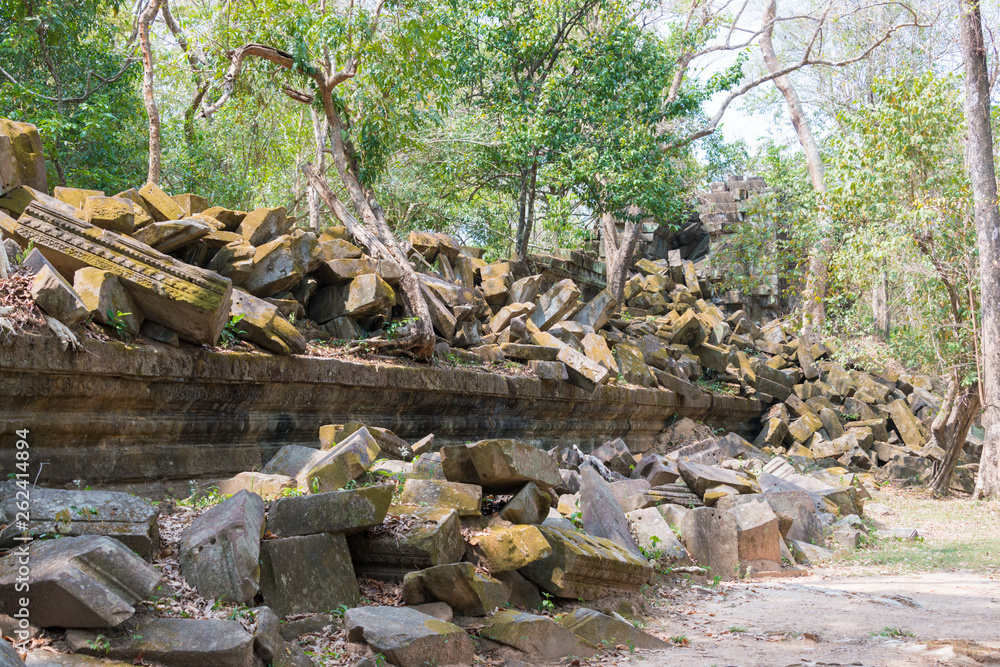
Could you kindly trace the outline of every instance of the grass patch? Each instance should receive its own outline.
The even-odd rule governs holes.
[[[887,574],[934,571],[969,571],[988,576],[1000,575],[1000,502],[971,501],[967,498],[933,499],[925,490],[884,487],[871,502],[887,505],[891,510],[889,516],[866,512],[874,519],[888,526],[917,527],[922,539],[914,542],[891,539],[877,539],[845,556],[838,564],[858,567],[858,574],[882,573]]]
[[[877,636],[889,638],[896,638],[913,637],[914,635],[912,632],[898,628],[886,627],[881,630],[870,632],[871,637]]]

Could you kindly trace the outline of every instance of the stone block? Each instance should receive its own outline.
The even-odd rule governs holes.
[[[232,242],[220,248],[208,264],[207,269],[230,279],[234,285],[242,285],[253,269],[254,265],[255,248],[241,240]]]
[[[579,607],[571,612],[563,615],[557,621],[560,625],[590,644],[599,645],[609,644],[613,646],[622,645],[639,649],[662,649],[668,646],[667,642],[641,630],[617,616],[610,616],[591,609]]]
[[[428,506],[444,508],[456,510],[461,517],[476,516],[481,516],[482,489],[479,485],[436,480],[408,479],[404,485],[400,499],[401,504]]]
[[[66,279],[42,258],[43,265],[34,273],[34,278],[30,287],[30,293],[36,304],[45,313],[66,325],[71,327],[81,323],[88,318],[90,312],[80,297]],[[30,255],[38,254],[38,258],[42,257],[36,248]],[[29,261],[25,260],[25,265],[29,265]]]
[[[160,222],[178,220],[183,217],[183,209],[168,195],[154,183],[148,182],[139,189],[138,193],[145,205],[144,208],[148,211],[154,222]]]
[[[284,317],[280,314],[277,307],[240,289],[234,289],[232,296],[231,315],[240,318],[236,325],[240,337],[271,352],[281,355],[302,354],[306,349],[306,341],[303,335]]]
[[[551,555],[552,551],[544,536],[536,526],[530,525],[507,526],[498,524],[489,526],[486,530],[475,533],[468,538],[468,542],[473,551],[487,567],[488,571],[492,573],[513,571]]]
[[[513,610],[499,610],[484,621],[483,627],[479,630],[480,635],[499,643],[512,647],[533,657],[547,661],[556,661],[565,658],[588,658],[598,653],[595,645],[588,641],[584,641],[570,630],[546,617]]]
[[[572,320],[591,327],[596,331],[602,329],[609,321],[617,306],[617,302],[609,290],[605,289],[600,292],[571,318]]]
[[[635,479],[644,479],[654,487],[674,483],[679,479],[680,475],[675,462],[671,461],[659,455],[650,453],[644,456],[636,465],[630,476]]]
[[[741,573],[769,571],[777,571],[781,569],[781,536],[778,518],[770,506],[763,502],[752,502],[737,504],[729,510],[737,519],[738,552]]]
[[[541,380],[564,382],[570,380],[566,366],[562,362],[556,361],[549,361],[531,360],[528,365],[537,378]]]
[[[236,229],[237,233],[244,237],[250,245],[260,246],[288,233],[292,224],[292,220],[288,218],[286,211],[284,207],[260,208],[246,214]]]
[[[33,243],[61,274],[70,275],[80,268],[90,266],[112,272],[120,279],[146,318],[176,332],[183,338],[197,344],[215,345],[229,316],[232,287],[230,281],[215,274],[186,264],[153,250],[131,238],[95,227],[77,218],[67,216],[42,204],[33,203],[15,224],[16,233]]]
[[[551,556],[521,568],[520,573],[537,584],[544,590],[554,595],[569,598],[596,599],[610,595],[635,593],[649,580],[652,570],[644,559],[636,557],[616,543],[572,530],[543,526],[539,527],[554,551]]]
[[[413,506],[392,506],[389,511],[388,520],[396,527],[391,530],[384,530],[379,527],[347,537],[356,570],[360,575],[390,581],[401,581],[406,573],[439,565],[458,562],[465,553],[466,547],[461,534],[461,522],[457,512],[449,509]]]
[[[663,558],[676,563],[686,563],[690,561],[683,546],[671,528],[667,520],[657,507],[651,507],[628,512],[626,516],[637,539],[637,543],[648,554],[654,554],[658,552]]]
[[[759,487],[753,481],[741,476],[733,471],[713,466],[709,466],[682,460],[678,462],[678,468],[680,475],[688,486],[699,496],[703,496],[708,489],[720,485],[730,486],[740,493],[752,493],[759,492]]]
[[[184,578],[204,598],[224,599],[229,603],[245,603],[250,601],[258,591],[260,576],[259,555],[260,541],[264,531],[265,509],[262,497],[247,491],[241,491],[197,517],[181,535],[179,541],[180,565]]]
[[[113,273],[95,268],[87,267],[77,271],[74,277],[74,289],[86,308],[94,317],[95,321],[105,325],[111,325],[110,315],[116,317],[124,326],[127,333],[133,337],[138,337],[144,319],[140,310],[124,286]]]
[[[260,591],[265,603],[280,616],[328,611],[343,605],[350,607],[358,603],[360,594],[351,557],[345,538],[342,534],[323,533],[311,535],[264,540],[260,548]]]
[[[390,506],[395,487],[391,483],[353,489],[293,497],[281,498],[271,503],[267,520],[267,530],[280,538],[330,532],[351,534],[382,524]]]
[[[533,482],[543,489],[555,488],[561,481],[555,459],[548,453],[515,440],[505,439],[481,440],[469,445],[446,446],[440,450],[443,471],[448,481],[480,485],[486,492],[500,492],[518,489],[528,482]]]
[[[9,151],[6,159],[12,163],[7,169],[12,173],[16,168],[18,184],[43,192],[48,191],[46,170],[43,146],[39,133],[35,125],[6,119],[0,119],[0,133],[9,139]]]
[[[643,557],[630,532],[629,525],[624,513],[609,484],[591,466],[582,466],[580,471],[582,479],[580,498],[583,528],[588,535],[607,539],[616,543],[638,558]]]
[[[216,486],[219,494],[224,496],[233,495],[243,490],[255,493],[265,499],[271,499],[281,496],[283,491],[297,488],[297,483],[294,477],[282,475],[271,475],[259,472],[242,472],[229,479],[218,482]]]
[[[314,261],[317,250],[317,241],[313,233],[297,233],[280,236],[256,248],[253,258],[253,267],[248,275],[242,282],[242,286],[249,292],[258,297],[267,297],[292,288],[310,271],[317,265],[319,261]]]
[[[37,487],[31,490],[31,512],[27,531],[37,538],[43,535],[58,535],[66,537],[87,536],[105,536],[113,538],[148,560],[160,552],[160,541],[157,522],[160,509],[144,499],[122,492],[49,489]],[[18,510],[18,498],[13,494],[0,502],[0,522],[8,524],[0,535],[0,546],[7,548],[15,546],[13,537],[21,532],[15,521]]]
[[[562,362],[566,367],[570,383],[587,391],[593,391],[608,380],[611,372],[606,368],[592,361],[585,355],[569,347],[559,349],[555,359]]]
[[[109,639],[106,648],[95,633],[72,630],[67,633],[66,640],[74,654],[98,656],[119,660],[136,661],[147,661],[172,667],[254,667],[254,637],[237,621],[210,619],[154,618],[139,622],[129,633]]]
[[[557,322],[571,318],[583,305],[579,301],[580,291],[571,279],[565,279],[555,284],[545,293],[538,297],[535,310],[530,319],[540,330],[545,331]]]
[[[19,573],[26,555],[30,565],[31,623],[39,627],[109,628],[117,626],[132,617],[135,611],[134,605],[147,598],[161,582],[161,574],[117,540],[102,536],[88,535],[22,544],[0,561],[0,612],[13,615],[23,606],[18,603],[25,594],[22,584],[18,584]]]
[[[609,370],[613,375],[617,375],[619,371],[618,365],[609,347],[605,338],[596,334],[588,333],[579,341],[587,358]]]
[[[623,343],[615,345],[614,351],[616,358],[619,372],[626,382],[645,387],[653,387],[657,385],[657,381],[650,368],[645,363],[641,352],[634,346]]]
[[[914,450],[919,451],[926,442],[921,425],[914,415],[904,399],[898,399],[890,402],[887,406],[893,426],[901,439],[907,446]]]
[[[301,488],[313,493],[333,491],[343,488],[348,482],[361,476],[371,467],[381,451],[377,443],[366,428],[362,427],[328,451],[321,450],[315,453],[308,463],[296,476]]]
[[[123,234],[132,234],[135,229],[135,216],[133,203],[127,199],[101,196],[90,196],[85,199],[82,206],[88,222],[100,228]]]
[[[406,574],[403,583],[403,600],[408,605],[421,604],[437,600],[447,603],[457,614],[465,616],[486,616],[506,603],[505,589],[501,583],[491,578],[478,573],[472,563],[462,562],[437,566]]]
[[[539,524],[547,517],[552,501],[552,495],[541,490],[536,484],[529,482],[508,501],[498,514],[498,518],[517,524]]]
[[[738,521],[732,513],[707,507],[693,509],[684,515],[680,523],[681,540],[687,551],[698,565],[707,568],[711,577],[718,576],[725,582],[738,578],[740,573],[740,565],[738,545]]]
[[[375,652],[385,656],[389,663],[403,667],[423,667],[427,665],[472,665],[475,658],[475,649],[470,638],[461,628],[410,608],[390,607],[361,607],[348,610],[344,617],[349,642],[366,642]]]

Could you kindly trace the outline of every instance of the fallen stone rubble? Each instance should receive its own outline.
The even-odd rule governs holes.
[[[698,438],[702,425],[681,421],[673,429],[688,434],[686,444],[670,452],[633,455],[624,440],[609,441],[589,455],[576,448],[543,451],[514,440],[488,440],[436,449],[421,440],[419,455],[390,431],[357,423],[323,426],[317,448],[286,446],[259,472],[245,472],[202,489],[185,502],[158,504],[117,492],[35,489],[44,510],[38,521],[12,528],[16,483],[0,486],[0,501],[7,540],[30,532],[36,539],[29,546],[34,592],[43,598],[30,617],[36,632],[49,639],[47,650],[166,665],[314,665],[304,648],[337,641],[351,660],[377,653],[395,665],[468,664],[485,655],[542,665],[569,657],[594,659],[622,644],[637,649],[665,649],[667,642],[628,623],[619,613],[642,614],[641,594],[678,571],[713,582],[756,576],[790,576],[874,538],[880,527],[863,513],[872,474],[835,463],[822,468],[806,456],[777,456],[732,433]],[[0,614],[18,611],[18,555],[0,557]]]

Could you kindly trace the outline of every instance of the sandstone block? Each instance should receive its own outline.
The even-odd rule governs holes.
[[[531,316],[531,320],[541,330],[545,331],[554,324],[562,320],[570,319],[582,306],[579,302],[580,291],[572,280],[566,279],[557,283],[544,294],[538,297],[536,304],[536,309]]]
[[[345,538],[342,534],[321,533],[312,535],[263,540],[260,549],[261,559],[260,590],[265,602],[279,616],[335,610],[341,605],[353,606],[359,601],[360,595],[354,569]]]
[[[305,467],[298,473],[297,478],[301,488],[314,493],[340,489],[350,481],[363,475],[371,466],[381,451],[377,443],[366,428],[362,427],[330,450],[316,452]]]
[[[590,641],[584,641],[570,630],[546,617],[513,610],[500,610],[489,617],[480,631],[482,636],[502,644],[509,646],[546,661],[554,661],[571,656],[577,658],[588,658],[599,652]]]
[[[590,326],[596,331],[601,329],[607,324],[617,305],[613,295],[606,289],[600,292],[579,311],[574,315],[572,319],[577,322]]]
[[[257,494],[266,500],[280,496],[285,489],[294,489],[298,486],[295,478],[283,475],[271,475],[259,472],[243,472],[227,480],[220,481],[216,486],[219,494],[224,496],[229,495],[234,495],[240,491],[245,490]]]
[[[475,658],[475,650],[470,638],[461,628],[410,608],[390,607],[362,607],[348,610],[343,620],[348,631],[348,640],[354,642],[364,641],[376,652],[385,656],[390,663],[402,667],[422,667],[426,665],[471,665]]]
[[[117,626],[135,614],[134,605],[148,597],[161,581],[160,573],[119,542],[105,536],[88,535],[84,536],[34,542],[24,548],[20,547],[0,561],[0,612],[14,614],[20,609],[19,600],[25,593],[17,590],[20,562],[26,552],[30,562],[31,590],[31,623],[39,627],[105,628]]]
[[[738,546],[738,521],[732,513],[712,508],[704,507],[694,509],[685,514],[680,523],[681,540],[688,552],[698,565],[708,568],[710,576],[719,576],[724,581],[736,579],[740,573],[740,564]]]
[[[557,487],[561,482],[555,459],[547,453],[515,440],[483,440],[470,445],[449,446],[441,448],[442,468],[448,481],[479,485],[486,491],[506,491],[521,487],[528,482],[533,482],[544,489]]]
[[[581,466],[582,481],[580,499],[583,526],[586,534],[607,539],[616,543],[638,558],[643,557],[631,534],[625,515],[609,484],[590,466]]]
[[[570,382],[576,386],[591,392],[608,380],[610,373],[608,369],[592,361],[586,356],[569,347],[559,349],[555,359],[562,362],[566,367]]]
[[[551,548],[539,529],[531,525],[518,525],[514,526],[492,525],[485,530],[478,532],[469,537],[468,541],[474,552],[487,566],[490,573],[510,572],[552,555]]]
[[[264,531],[265,510],[262,498],[255,493],[241,491],[197,517],[180,536],[179,547],[181,571],[187,581],[205,598],[223,599],[231,603],[244,603],[250,601],[258,591],[260,576],[259,555],[260,541]]]
[[[400,499],[401,504],[428,506],[455,509],[461,517],[481,515],[482,488],[478,485],[436,480],[410,479],[405,482]]]
[[[48,191],[47,178],[43,146],[36,126],[28,123],[19,122],[7,119],[0,119],[0,134],[5,135],[9,141],[9,152],[6,158],[13,163],[7,170],[12,171],[16,168],[18,184],[43,192]]]
[[[137,191],[154,222],[177,220],[183,218],[183,212],[180,206],[168,195],[155,184],[148,182]]]
[[[242,285],[253,269],[256,249],[242,240],[231,242],[220,248],[208,264],[208,269],[230,279],[234,285]]]
[[[752,481],[730,470],[686,461],[678,461],[678,469],[686,484],[699,496],[703,496],[708,489],[720,485],[728,485],[740,493],[754,493],[759,491],[759,486]]]
[[[247,214],[236,229],[237,233],[244,237],[250,245],[257,246],[263,245],[278,237],[288,234],[293,221],[288,218],[284,206],[275,208],[259,208]]]
[[[552,500],[550,494],[543,491],[534,483],[529,482],[521,490],[517,492],[498,514],[499,518],[515,524],[537,524],[542,522],[548,515]]]
[[[231,316],[242,316],[236,324],[240,337],[274,353],[282,355],[301,354],[306,351],[306,339],[287,319],[280,315],[277,307],[240,289],[234,289],[232,297]]]
[[[84,321],[89,315],[89,311],[79,296],[72,287],[52,266],[46,262],[35,274],[30,289],[30,293],[36,304],[48,315],[68,326],[74,326]],[[36,248],[31,254],[38,253]]]
[[[656,506],[632,511],[626,514],[627,519],[637,537],[638,545],[650,553],[660,553],[664,558],[677,563],[685,563],[690,561],[684,548],[680,541],[674,533],[666,519]]]
[[[512,284],[508,298],[507,304],[534,302],[538,295],[538,292],[543,278],[540,274],[523,278],[516,281]]]
[[[243,287],[249,292],[258,297],[267,297],[292,288],[301,280],[303,276],[314,268],[314,256],[317,250],[316,237],[311,233],[297,233],[281,236],[256,248],[253,258],[253,267],[249,274],[243,281]]]
[[[386,484],[347,490],[278,499],[271,504],[267,520],[267,530],[279,537],[286,537],[324,533],[354,533],[382,524],[392,500],[394,485]]]
[[[401,522],[399,529],[393,531],[376,529],[362,532],[348,537],[352,558],[360,575],[384,580],[401,581],[406,573],[438,565],[458,562],[465,552],[466,547],[461,534],[461,522],[457,512],[451,509],[411,506],[394,506],[389,509],[389,519]]]
[[[110,317],[114,316],[124,324],[126,332],[133,337],[138,337],[144,319],[140,310],[124,286],[113,273],[92,267],[87,267],[77,271],[74,277],[74,289],[87,309],[98,323],[111,325]]]
[[[769,571],[781,570],[781,548],[782,544],[778,518],[765,502],[750,502],[736,505],[729,510],[737,519],[738,553],[741,573]]]
[[[436,566],[407,574],[403,583],[403,598],[405,603],[411,605],[424,603],[438,600],[446,603],[459,614],[465,616],[485,616],[506,603],[505,589],[501,583],[491,578],[477,573],[474,564],[463,562]]]
[[[609,595],[635,592],[647,582],[652,571],[644,559],[633,556],[629,551],[609,540],[593,537],[576,531],[544,526],[539,527],[554,551],[551,556],[523,567],[519,572],[553,595],[570,598],[595,599]]]
[[[100,228],[124,234],[131,234],[135,229],[135,216],[133,203],[128,200],[114,197],[94,196],[89,196],[83,202],[82,208],[86,214],[87,221]]]
[[[578,608],[560,617],[557,621],[560,625],[590,644],[597,645],[607,642],[612,646],[621,645],[643,649],[658,649],[667,647],[666,642],[633,626],[617,617],[606,615],[594,610],[585,608]]]

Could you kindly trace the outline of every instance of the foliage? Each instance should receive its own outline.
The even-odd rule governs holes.
[[[137,63],[128,64],[121,78],[103,85],[100,80],[115,78],[132,49],[126,47],[128,4],[119,0],[81,0],[77,2],[56,2],[49,0],[0,0],[0,65],[16,82],[0,75],[0,116],[35,124],[41,133],[51,183],[118,192],[144,180],[146,151],[145,115],[136,89],[142,67]]]
[[[237,340],[239,332],[238,324],[245,316],[243,313],[236,315],[232,315],[227,323],[226,323],[220,336],[220,342],[222,347],[231,347]]]
[[[129,342],[132,337],[128,330],[128,324],[124,318],[132,314],[119,311],[116,312],[109,308],[107,315],[108,324],[113,328],[117,337],[122,341]]]
[[[978,329],[977,262],[971,193],[964,169],[962,147],[964,120],[954,79],[928,74],[918,77],[897,76],[874,81],[872,88],[873,104],[841,113],[842,132],[831,143],[830,189],[824,203],[837,226],[827,310],[834,333],[856,333],[871,329],[874,315],[869,301],[863,298],[885,272],[889,286],[894,326],[886,345],[902,362],[946,374],[955,369],[965,385],[976,380],[974,332]]]

